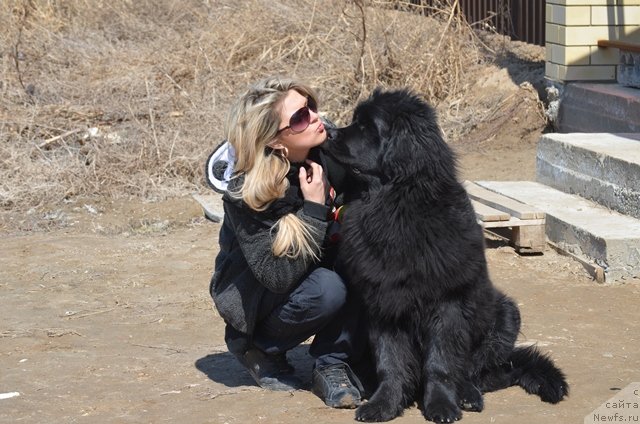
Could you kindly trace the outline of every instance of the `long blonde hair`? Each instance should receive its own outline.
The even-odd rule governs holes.
[[[251,208],[257,211],[266,210],[274,200],[283,197],[289,186],[289,182],[286,177],[290,167],[290,162],[285,156],[269,148],[268,144],[276,138],[280,122],[280,116],[277,106],[282,103],[289,90],[294,90],[304,96],[316,100],[316,95],[310,87],[298,81],[286,78],[271,77],[257,83],[248,89],[232,107],[226,123],[226,138],[235,149],[236,159],[234,166],[235,174],[245,176],[241,187],[229,193],[234,197],[240,198]],[[295,258],[301,257],[306,260],[318,260],[320,248],[313,236],[315,229],[291,212],[280,218],[272,228],[275,235],[272,245],[272,251],[275,256]]]

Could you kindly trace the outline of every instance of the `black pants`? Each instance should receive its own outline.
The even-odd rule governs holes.
[[[367,346],[367,335],[361,302],[353,296],[349,295],[345,284],[338,274],[325,268],[318,268],[307,276],[293,292],[283,295],[267,292],[261,303],[256,327],[253,336],[253,344],[260,349],[269,354],[283,353],[315,335],[308,352],[316,359],[316,367],[339,363],[354,363],[360,360]],[[237,344],[238,339],[246,336],[227,325],[225,339],[230,350]]]

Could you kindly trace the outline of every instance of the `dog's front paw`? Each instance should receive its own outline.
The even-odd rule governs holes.
[[[452,423],[462,418],[462,413],[459,407],[453,403],[447,402],[432,402],[424,408],[423,414],[426,419],[438,423]]]
[[[400,407],[391,405],[386,402],[374,401],[370,401],[359,406],[356,410],[355,417],[357,421],[368,422],[382,422],[389,421],[401,415],[403,411]]]
[[[463,411],[467,411],[480,412],[484,409],[484,405],[482,393],[474,386],[470,384],[465,385],[460,396],[459,405]]]

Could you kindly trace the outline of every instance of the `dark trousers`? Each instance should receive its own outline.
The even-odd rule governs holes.
[[[301,343],[310,337],[315,336],[308,352],[316,359],[316,367],[345,362],[350,363],[359,362],[367,346],[367,336],[361,303],[356,297],[349,295],[345,284],[338,274],[325,268],[317,268],[307,276],[293,292],[284,295],[268,292],[262,300],[258,314],[258,320],[252,339],[253,345],[270,354],[283,353]],[[240,337],[246,337],[227,325],[225,338],[230,350]]]

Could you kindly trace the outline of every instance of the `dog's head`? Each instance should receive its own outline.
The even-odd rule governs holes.
[[[328,130],[328,138],[322,147],[338,161],[345,165],[354,178],[362,181],[376,180],[383,184],[393,181],[397,183],[405,180],[426,178],[441,181],[455,176],[455,161],[452,152],[444,141],[433,109],[423,100],[406,90],[383,91],[376,89],[368,99],[357,105],[350,126]]]

